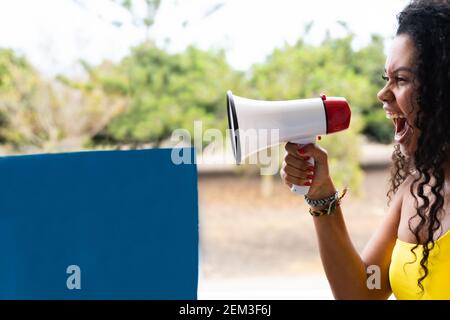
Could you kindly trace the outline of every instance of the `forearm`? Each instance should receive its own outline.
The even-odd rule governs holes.
[[[332,215],[326,215],[313,218],[319,245],[320,254],[323,266],[335,298],[340,299],[367,299],[376,298],[366,286],[367,278],[366,267],[364,262],[352,243],[347,230],[340,206],[338,206]],[[313,195],[318,198],[335,193],[334,185],[330,182],[327,187],[321,188],[321,194]]]
[[[367,278],[366,267],[362,259],[354,247],[349,237],[342,214],[341,209],[338,207],[333,215],[313,218],[318,240],[320,254],[323,266],[335,298],[340,299],[366,299],[370,298],[370,293],[366,285]]]
[[[317,217],[313,217],[319,245],[320,254],[325,271],[334,295],[337,299],[386,299],[390,293],[390,288],[388,275],[391,253],[395,242],[398,222],[391,216],[380,230],[374,241],[365,254],[363,258],[353,246],[346,228],[341,209],[338,204],[331,215],[323,215],[320,211]],[[335,188],[330,177],[328,166],[328,156],[326,150],[315,144],[310,144],[300,147],[293,143],[286,143],[286,154],[280,174],[287,185],[309,185],[310,187],[307,195],[310,200],[332,199],[336,192]],[[379,275],[371,272],[370,276],[366,273],[368,265],[377,266]],[[370,290],[367,285],[368,280],[380,280],[381,287],[370,281]],[[320,201],[308,201],[312,205],[325,203]],[[313,168],[308,161],[311,156],[314,160]],[[325,209],[318,207],[314,211]]]

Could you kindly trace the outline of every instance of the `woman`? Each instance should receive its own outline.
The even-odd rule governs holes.
[[[385,66],[385,86],[377,95],[387,115],[394,122],[396,147],[393,156],[393,166],[390,189],[388,195],[390,205],[388,214],[374,234],[361,255],[354,248],[348,234],[340,206],[329,206],[330,201],[337,199],[335,188],[329,174],[326,150],[314,144],[299,149],[298,145],[287,143],[286,148],[287,152],[281,173],[282,178],[286,184],[311,185],[306,198],[312,206],[311,212],[320,215],[313,218],[319,244],[321,259],[334,296],[340,299],[386,299],[393,293],[397,299],[450,299],[450,187],[450,4],[448,0],[421,0],[412,2],[398,15],[398,30]],[[379,271],[381,283],[378,287],[368,285],[368,267]],[[313,157],[315,161],[314,172],[309,171],[305,157]],[[313,200],[326,199],[321,205]],[[313,173],[313,180],[307,179]]]

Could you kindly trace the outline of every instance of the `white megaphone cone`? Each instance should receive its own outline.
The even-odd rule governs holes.
[[[281,101],[273,101],[253,100],[233,95],[231,91],[227,91],[227,112],[232,146],[237,164],[250,155],[273,145],[284,142],[290,142],[302,145],[315,142],[318,135],[329,134],[347,129],[350,124],[351,113],[349,105],[346,99],[341,97],[327,97],[323,95],[319,98],[304,99]],[[278,130],[278,141],[269,141],[250,143],[244,138],[249,130],[255,131],[264,130]],[[293,185],[291,190],[302,195],[308,194],[309,186],[299,186]],[[309,162],[314,166],[314,159],[310,158]]]

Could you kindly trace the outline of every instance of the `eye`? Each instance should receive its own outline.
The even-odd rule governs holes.
[[[406,79],[401,77],[395,77],[396,82],[406,82]]]
[[[389,79],[386,75],[382,75],[381,77],[384,81],[388,82],[389,80]]]

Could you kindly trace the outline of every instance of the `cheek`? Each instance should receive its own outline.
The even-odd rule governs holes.
[[[407,117],[410,124],[410,125],[414,126],[414,121],[418,108],[418,106],[415,97],[414,90],[410,88],[405,90],[400,94],[397,97],[397,102],[399,107],[402,111]]]
[[[417,148],[419,136],[420,136],[420,132],[415,126],[412,128],[413,132],[410,137],[409,141],[407,142],[406,146],[402,146],[404,147],[404,150],[402,150],[403,154],[405,154],[408,156],[413,156]]]

